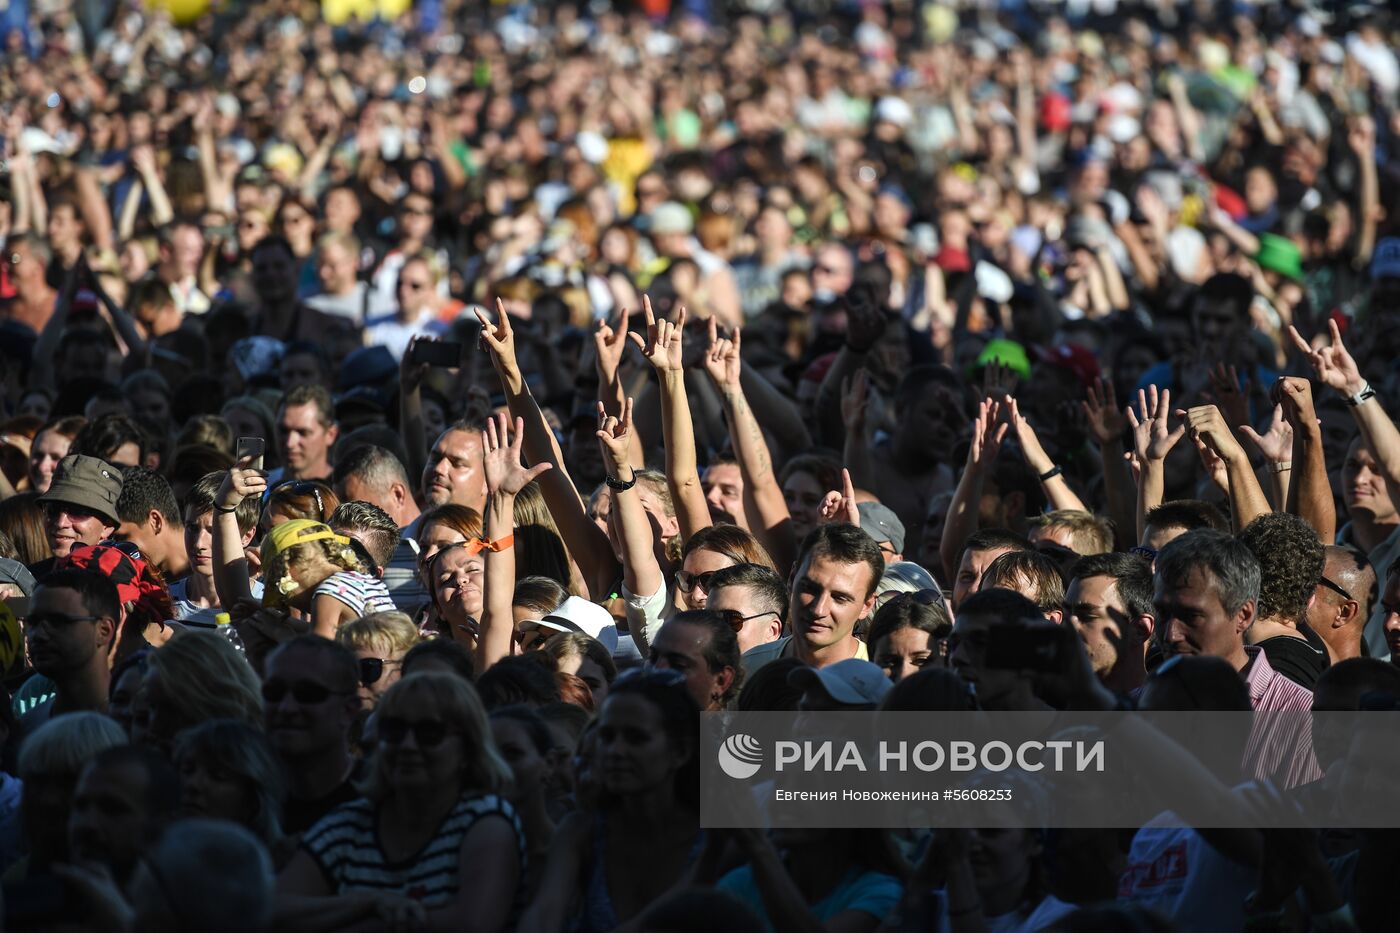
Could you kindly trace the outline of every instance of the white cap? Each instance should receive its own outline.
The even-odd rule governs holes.
[[[869,661],[853,658],[819,669],[804,667],[796,669],[789,674],[788,681],[793,686],[804,689],[817,684],[837,703],[848,706],[872,707],[877,705],[893,686],[880,667]]]
[[[1129,143],[1141,134],[1141,126],[1137,119],[1127,114],[1120,113],[1110,118],[1107,127],[1108,136],[1115,143],[1121,145]]]
[[[913,121],[913,112],[911,106],[901,98],[890,96],[886,96],[879,99],[875,107],[874,116],[875,120],[881,122],[888,122],[901,127],[908,127]]]
[[[974,277],[979,295],[985,299],[1000,304],[1010,300],[1014,292],[1014,286],[1009,276],[1000,267],[979,259],[974,270]]]
[[[577,596],[570,596],[557,608],[539,620],[525,620],[518,624],[518,630],[527,631],[543,628],[557,632],[583,632],[601,643],[612,653],[618,647],[618,633],[614,619],[603,607]]]
[[[678,202],[668,201],[656,207],[651,213],[649,219],[649,232],[654,235],[691,234],[694,229],[694,218],[686,207]]]

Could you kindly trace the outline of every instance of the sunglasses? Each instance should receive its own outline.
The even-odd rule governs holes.
[[[84,616],[72,616],[61,613],[41,613],[28,616],[25,623],[28,628],[35,628],[43,626],[54,628],[64,628],[82,622],[95,622],[104,617],[90,615]]]
[[[327,687],[309,680],[298,680],[290,683],[279,680],[272,680],[263,684],[261,693],[265,701],[270,704],[280,703],[289,693],[298,704],[305,706],[319,705],[332,697],[347,695],[342,691],[334,691]]]
[[[438,746],[452,733],[447,724],[439,720],[422,720],[410,721],[394,717],[382,719],[377,726],[378,739],[387,745],[401,745],[411,732],[418,748],[430,748]]]
[[[1356,601],[1352,595],[1345,589],[1335,582],[1324,576],[1319,579],[1318,584],[1338,594],[1346,601]]]
[[[383,675],[387,665],[401,665],[401,661],[396,660],[370,657],[358,659],[359,683],[363,686],[370,686],[380,681]]]
[[[723,616],[725,621],[736,634],[740,632],[747,621],[771,615],[781,618],[779,613],[772,610],[758,612],[747,616],[742,615],[736,610],[712,610]]]
[[[1157,550],[1151,548],[1140,546],[1133,546],[1127,552],[1150,562],[1155,560],[1158,554]]]
[[[286,490],[289,495],[313,495],[317,505],[317,513],[323,521],[326,517],[321,491],[321,485],[313,481],[298,481],[278,486],[278,491]]]
[[[682,592],[688,592],[697,587],[704,593],[708,594],[711,581],[716,571],[711,571],[694,574],[682,570],[676,573],[676,579],[677,585]]]
[[[400,279],[400,286],[407,289],[416,291],[425,289],[429,286],[426,282],[423,282]]]

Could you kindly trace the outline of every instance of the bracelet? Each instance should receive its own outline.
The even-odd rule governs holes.
[[[241,504],[228,508],[221,507],[216,504],[214,508],[214,511],[219,514],[230,514],[235,512],[239,507]]]
[[[1269,464],[1269,469],[1272,474],[1280,474],[1292,470],[1292,461],[1278,461]]]
[[[635,470],[633,470],[631,479],[626,481],[621,480],[610,476],[605,477],[606,485],[610,488],[617,491],[624,491],[632,488],[636,485],[637,479]]]
[[[1375,391],[1367,381],[1361,390],[1356,394],[1346,398],[1346,403],[1352,407],[1358,407],[1376,395]]]
[[[513,533],[493,541],[485,538],[470,539],[463,544],[469,555],[474,555],[483,551],[494,552],[499,552],[512,548],[514,543]]]
[[[1050,469],[1039,475],[1039,480],[1043,483],[1057,476],[1061,475],[1062,469],[1059,465],[1055,465]]]

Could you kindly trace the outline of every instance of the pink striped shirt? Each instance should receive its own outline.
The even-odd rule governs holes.
[[[1245,773],[1257,779],[1268,779],[1286,789],[1322,778],[1322,773],[1313,753],[1310,715],[1313,698],[1312,692],[1294,681],[1275,672],[1268,662],[1263,650],[1256,646],[1245,646],[1250,662],[1244,673],[1252,707],[1256,714],[1244,755]]]

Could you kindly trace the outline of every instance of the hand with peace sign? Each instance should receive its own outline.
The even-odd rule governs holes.
[[[1366,382],[1360,372],[1356,362],[1344,346],[1339,328],[1335,320],[1328,319],[1331,345],[1314,349],[1291,324],[1288,331],[1296,347],[1308,357],[1320,382],[1331,387],[1347,397],[1355,396],[1365,390]]]

